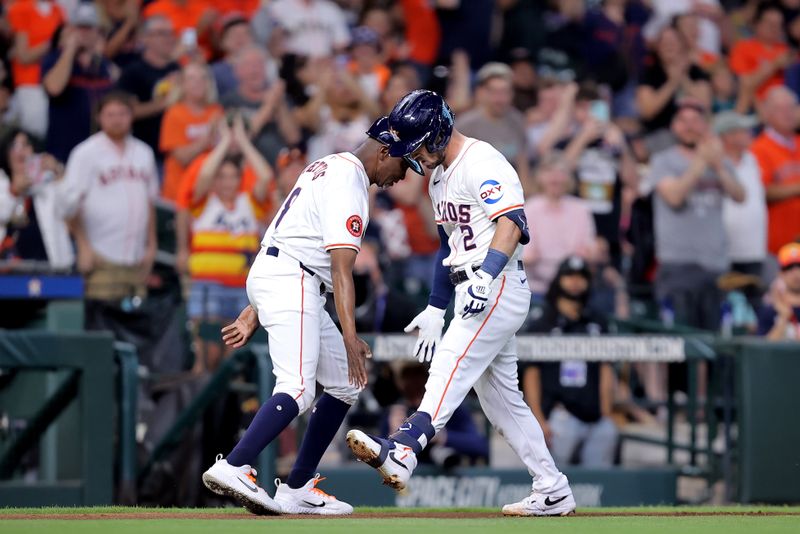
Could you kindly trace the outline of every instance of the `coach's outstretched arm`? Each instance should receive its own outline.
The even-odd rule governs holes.
[[[366,359],[371,357],[371,351],[367,343],[358,337],[356,331],[354,314],[355,306],[355,294],[353,278],[353,268],[357,254],[355,250],[348,248],[337,248],[330,251],[334,299],[337,313],[342,330],[348,361],[348,371],[350,383],[359,388],[365,387],[367,383]]]

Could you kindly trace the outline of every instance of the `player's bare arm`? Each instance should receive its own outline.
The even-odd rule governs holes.
[[[254,334],[259,325],[258,317],[256,312],[252,306],[248,305],[241,312],[235,321],[221,330],[223,343],[228,346],[234,348],[239,348],[245,345]]]
[[[361,388],[365,387],[367,382],[366,359],[372,356],[368,344],[358,337],[356,332],[354,315],[355,305],[355,292],[353,280],[353,268],[357,254],[354,250],[347,248],[331,250],[331,269],[336,309],[341,327],[348,360],[348,372],[350,383],[355,386]]]

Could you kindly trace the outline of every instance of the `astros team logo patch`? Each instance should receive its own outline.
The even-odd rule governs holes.
[[[487,204],[494,204],[500,200],[504,196],[504,192],[500,183],[492,179],[484,181],[480,186],[479,193],[481,200]]]
[[[355,237],[361,237],[363,230],[363,222],[359,215],[352,215],[347,219],[346,226],[348,231]]]

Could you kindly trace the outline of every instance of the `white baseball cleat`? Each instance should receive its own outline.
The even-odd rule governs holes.
[[[383,483],[399,491],[404,490],[411,475],[417,464],[416,456],[411,448],[391,440],[386,440],[372,437],[359,430],[350,430],[347,434],[346,441],[348,446],[352,451],[357,459],[377,469],[383,479]]]
[[[510,516],[564,516],[573,514],[577,505],[571,492],[568,488],[565,492],[560,495],[546,495],[534,492],[529,496],[518,502],[503,506],[502,511],[503,515]]]
[[[295,489],[277,479],[275,481],[277,488],[274,500],[279,504],[283,512],[289,514],[345,515],[353,514],[353,508],[350,504],[340,501],[336,497],[326,493],[317,487],[318,483],[326,479],[317,474],[314,478],[308,481],[303,487]]]
[[[229,464],[221,455],[217,456],[216,461],[202,476],[203,483],[207,488],[215,493],[233,498],[252,513],[259,515],[279,515],[282,511],[280,505],[270,498],[266,491],[256,483],[256,470],[247,465],[236,467]]]

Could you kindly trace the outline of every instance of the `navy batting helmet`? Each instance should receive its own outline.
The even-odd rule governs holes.
[[[424,172],[420,163],[409,156],[424,144],[426,149],[432,153],[440,152],[446,147],[452,134],[454,119],[454,115],[443,98],[435,92],[424,90],[416,90],[403,97],[394,107],[388,116],[378,119],[366,134],[388,146],[390,157],[404,157],[414,171],[423,176]]]

